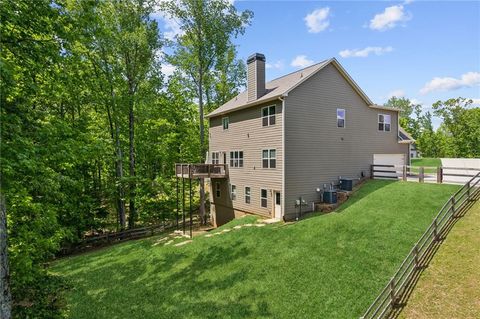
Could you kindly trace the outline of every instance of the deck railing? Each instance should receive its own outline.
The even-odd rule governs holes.
[[[191,178],[223,178],[228,176],[228,164],[183,164],[175,164],[175,172],[178,177]]]
[[[395,309],[399,302],[408,295],[411,284],[421,268],[425,266],[436,242],[444,237],[448,231],[451,223],[471,200],[476,200],[480,192],[480,173],[478,173],[466,183],[445,203],[436,216],[431,224],[416,243],[402,263],[397,271],[364,314],[361,319],[374,318],[387,318]]]

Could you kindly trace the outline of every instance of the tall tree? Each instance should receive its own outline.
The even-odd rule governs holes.
[[[9,262],[7,244],[8,240],[7,225],[7,220],[5,200],[3,194],[0,194],[0,318],[11,319],[11,306],[12,300],[10,288],[9,271]]]
[[[160,7],[167,15],[178,23],[182,32],[177,38],[173,46],[173,54],[167,56],[167,60],[173,65],[179,68],[191,83],[198,102],[200,146],[199,153],[199,158],[203,163],[205,160],[205,154],[207,150],[205,140],[204,101],[206,94],[206,87],[209,79],[214,78],[212,74],[219,58],[224,56],[232,46],[232,39],[243,33],[253,15],[251,11],[238,12],[234,6],[227,0],[169,0],[161,3]],[[205,204],[205,184],[202,178],[200,184],[200,215],[202,223],[206,223]]]
[[[400,110],[400,117],[399,122],[401,127],[402,127],[410,133],[414,139],[418,138],[420,132],[419,119],[421,115],[422,111],[420,104],[415,104],[407,98],[403,97],[398,97],[392,96],[384,105],[384,106],[396,108]]]

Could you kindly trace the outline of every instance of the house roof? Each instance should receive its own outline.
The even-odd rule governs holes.
[[[399,126],[398,134],[400,139],[399,143],[400,142],[407,143],[414,143],[415,141],[411,135],[403,128]]]
[[[244,91],[206,116],[207,118],[226,114],[230,112],[235,111],[267,102],[275,100],[283,96],[286,96],[292,90],[312,76],[331,63],[336,68],[362,98],[368,106],[372,108],[389,110],[394,111],[400,111],[397,109],[375,105],[361,89],[341,65],[335,58],[331,58],[297,71],[288,74],[270,81],[265,84],[266,88],[266,93],[258,99],[252,101],[248,101],[248,92]]]

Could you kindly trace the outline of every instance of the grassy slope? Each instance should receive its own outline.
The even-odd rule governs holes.
[[[480,248],[480,200],[469,210],[465,217],[458,221],[428,267],[422,275],[406,307],[401,314],[401,318],[478,318],[480,313]]]
[[[360,316],[388,280],[413,244],[431,221],[433,216],[458,186],[382,181],[368,181],[344,206],[339,213],[317,216],[292,224],[276,224],[263,227],[246,227],[209,238],[199,237],[189,244],[179,247],[158,245],[153,247],[154,239],[130,242],[103,250],[62,260],[51,269],[69,278],[75,288],[67,294],[72,318],[177,318],[181,317],[200,318],[259,318],[263,317],[290,318],[322,317],[335,318],[351,318]]]

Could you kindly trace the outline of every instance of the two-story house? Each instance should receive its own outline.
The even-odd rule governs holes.
[[[312,210],[310,203],[319,200],[318,187],[338,181],[339,176],[355,179],[369,176],[371,164],[375,162],[402,164],[408,163],[410,141],[399,137],[398,110],[374,105],[336,59],[332,58],[265,83],[265,56],[257,53],[247,59],[247,89],[208,115],[210,123],[209,134],[209,162],[216,164],[228,164],[228,178],[212,178],[210,194],[214,223],[219,226],[239,215],[247,213],[282,219],[291,219],[297,214],[299,197],[308,203],[302,211]]]

